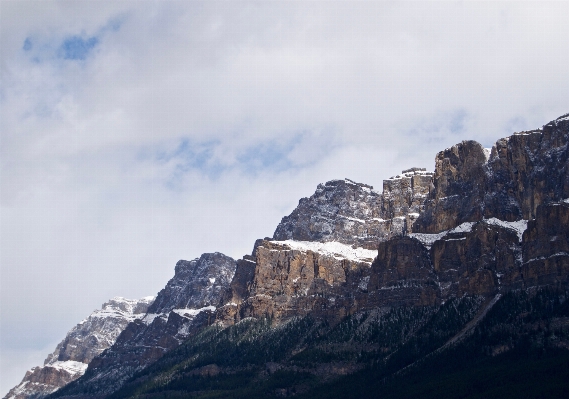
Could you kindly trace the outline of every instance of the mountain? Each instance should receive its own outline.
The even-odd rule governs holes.
[[[131,300],[120,297],[116,297],[103,304],[101,310],[96,310],[89,316],[69,331],[63,341],[58,344],[54,352],[47,356],[43,366],[35,367],[28,371],[20,384],[15,387],[6,395],[6,399],[42,398],[83,375],[88,365],[95,357],[114,344],[117,338],[129,323],[144,316],[154,297],[147,297],[137,300]]]
[[[323,183],[276,227],[273,237],[255,241],[252,253],[236,261],[220,253],[206,254],[192,261],[178,261],[173,276],[143,317],[129,323],[112,346],[91,360],[85,374],[49,397],[97,398],[158,397],[257,398],[292,396],[316,398],[387,397],[567,397],[569,391],[569,145],[569,113],[538,129],[501,139],[489,150],[474,141],[464,141],[436,155],[434,173],[415,167],[384,181],[382,193],[374,192],[373,187],[346,179]]]
[[[176,265],[174,276],[160,292],[144,316],[130,323],[119,336],[114,345],[102,353],[90,363],[81,382],[77,382],[79,387],[88,386],[90,391],[100,395],[109,394],[116,390],[131,376],[162,357],[165,353],[177,347],[196,331],[215,323],[215,310],[227,301],[230,295],[229,287],[234,275],[237,264],[235,260],[220,253],[209,253],[191,261],[180,260]],[[77,386],[72,383],[65,388],[71,390]]]

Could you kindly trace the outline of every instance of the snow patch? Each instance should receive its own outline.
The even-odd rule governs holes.
[[[472,231],[472,227],[477,223],[475,222],[465,222],[452,229],[448,230],[448,233],[467,233]]]
[[[77,375],[78,374],[83,375],[88,367],[88,364],[80,362],[68,360],[69,361],[56,361],[47,365],[45,365],[54,368],[58,370],[63,370],[73,375]]]
[[[428,249],[430,249],[434,242],[441,239],[448,234],[457,233],[467,233],[471,232],[473,227],[477,222],[465,222],[460,225],[452,229],[433,234],[421,233],[410,233],[408,237],[416,238]],[[522,240],[523,233],[527,228],[528,220],[521,220],[513,222],[502,221],[502,220],[495,218],[483,219],[484,222],[490,225],[495,225],[515,230],[520,241]]]
[[[366,276],[361,279],[359,285],[358,283],[358,288],[363,291],[365,291],[367,290],[370,278],[370,276]]]
[[[173,309],[172,312],[176,313],[181,316],[193,318],[194,317],[198,314],[204,311],[209,311],[213,312],[217,309],[216,308],[215,306],[209,306],[198,309],[187,308]]]
[[[422,233],[412,233],[408,234],[409,237],[414,238],[418,240],[428,249],[430,249],[434,242],[441,239],[443,236],[447,234],[447,231],[442,231],[444,232],[434,234]]]
[[[354,248],[348,245],[333,241],[326,242],[322,243],[320,242],[302,241],[286,240],[284,241],[271,241],[271,243],[279,244],[289,246],[292,250],[296,250],[304,252],[310,251],[333,257],[340,260],[342,259],[346,259],[359,262],[371,263],[377,255],[377,251],[360,248]]]
[[[161,318],[165,319],[166,317],[166,315],[162,313],[157,313],[159,314],[153,313],[148,313],[142,318],[142,322],[148,325],[152,324],[155,319],[157,318]]]
[[[365,224],[367,222],[364,220],[352,217],[341,215],[338,216],[352,221],[353,221]]]
[[[499,219],[495,218],[485,219],[484,218],[484,222],[488,224],[495,225],[515,230],[517,234],[520,241],[522,240],[523,232],[527,229],[527,225],[528,221],[523,219],[518,221],[512,222],[503,221]]]

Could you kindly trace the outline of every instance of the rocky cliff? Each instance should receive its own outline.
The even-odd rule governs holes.
[[[434,174],[418,168],[407,169],[401,175],[385,180],[382,194],[375,192],[372,187],[346,179],[322,183],[311,197],[301,199],[297,208],[278,225],[272,240],[259,240],[252,257],[243,258],[237,269],[239,292],[233,301],[219,310],[217,317],[222,323],[231,323],[246,317],[261,317],[265,315],[281,320],[294,316],[312,314],[321,317],[341,318],[359,311],[388,306],[440,304],[452,297],[475,295],[488,297],[512,290],[541,284],[554,266],[528,269],[531,262],[556,253],[553,260],[562,259],[565,249],[545,250],[548,255],[523,255],[533,247],[546,248],[545,241],[561,242],[566,230],[561,214],[543,221],[545,211],[551,203],[555,210],[564,209],[566,194],[567,181],[569,117],[565,115],[537,130],[519,133],[498,141],[492,149],[485,149],[475,141],[464,141],[436,155]],[[368,253],[365,260],[338,249],[343,244],[354,253],[379,248],[379,254]],[[542,227],[539,232],[522,239],[529,220],[530,232],[543,225],[556,225],[556,235]],[[556,264],[560,275],[565,275],[563,267]]]
[[[569,198],[569,155],[568,146],[569,116],[565,115],[536,130],[518,133],[506,138],[498,140],[491,150],[484,149],[479,143],[472,141],[464,141],[439,153],[435,160],[434,188],[425,203],[425,209],[414,225],[413,232],[436,233],[453,228],[465,222],[472,222],[495,217],[503,221],[529,220],[535,218],[538,205]]]
[[[28,371],[20,384],[14,388],[6,395],[6,399],[42,398],[73,381],[83,375],[88,365],[95,357],[114,344],[120,334],[128,324],[143,317],[155,297],[148,297],[137,300],[132,300],[119,297],[115,297],[102,305],[101,309],[95,311],[89,316],[68,332],[64,340],[59,343],[54,352],[49,355],[42,366],[35,367]]]

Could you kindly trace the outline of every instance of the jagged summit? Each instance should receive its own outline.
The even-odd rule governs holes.
[[[217,253],[206,253],[191,261],[181,260],[177,262],[174,276],[158,294],[156,299],[147,312],[157,314],[168,313],[174,309],[197,309],[209,306],[219,307],[226,295],[225,291],[231,282],[235,272],[236,264],[235,260],[223,254]]]
[[[43,366],[35,367],[28,371],[21,383],[10,391],[5,398],[10,399],[41,398],[57,390],[83,375],[88,365],[95,357],[114,344],[120,334],[130,322],[142,318],[155,297],[150,296],[139,299],[128,299],[121,297],[115,297],[104,303],[100,309],[95,311],[68,332],[64,340],[59,343],[54,352],[48,355]]]
[[[311,197],[301,199],[296,209],[288,216],[284,217],[273,235],[273,239],[279,241],[289,240],[326,242],[331,241],[372,249],[377,248],[377,244],[393,236],[405,234],[423,209],[423,204],[432,187],[432,173],[423,168],[415,167],[404,171],[399,175],[383,181],[383,194],[373,191],[373,186],[355,182],[349,179],[333,180],[319,185]]]

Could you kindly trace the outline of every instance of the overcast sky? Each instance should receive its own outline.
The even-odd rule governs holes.
[[[487,147],[513,132],[536,128],[569,111],[569,2],[507,3],[270,2],[266,3],[130,2],[1,2],[1,122],[1,336],[1,396],[21,380],[27,368],[41,364],[69,329],[114,295],[133,298],[156,294],[173,275],[175,262],[215,250],[237,258],[251,251],[255,239],[272,235],[281,218],[292,211],[301,197],[312,195],[318,183],[345,177],[382,189],[382,180],[414,165],[433,170],[435,153],[465,139],[475,139]]]

